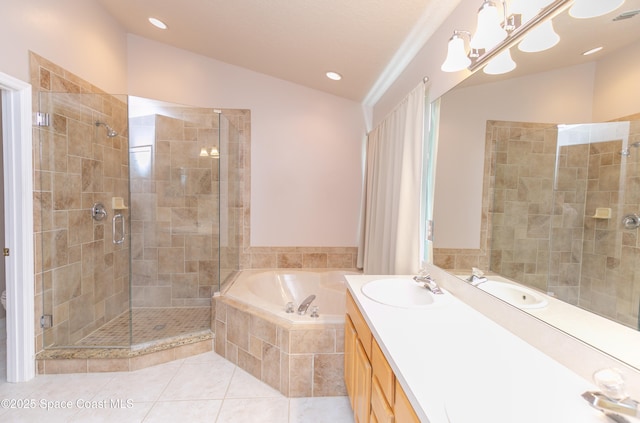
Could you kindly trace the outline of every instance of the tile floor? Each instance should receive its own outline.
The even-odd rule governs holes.
[[[210,329],[211,325],[211,307],[174,307],[172,308],[137,308],[132,310],[131,314],[127,311],[104,325],[75,344],[79,346],[127,346],[131,343],[140,344],[160,339],[164,339],[187,333],[194,333]],[[131,329],[132,339],[128,336]]]
[[[42,375],[29,382],[17,384],[6,383],[6,368],[0,366],[0,421],[5,422],[138,422],[172,422],[295,423],[302,422],[353,423],[352,413],[347,397],[293,398],[289,399],[213,352],[199,355],[133,372],[56,375]],[[35,407],[31,409],[6,409],[6,399],[18,402],[30,401]],[[6,367],[6,343],[0,340],[0,357]]]

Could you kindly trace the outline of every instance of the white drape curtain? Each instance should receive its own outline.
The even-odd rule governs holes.
[[[367,140],[365,174],[360,236],[360,243],[358,253],[358,267],[362,268],[365,274],[415,274],[420,268],[421,242],[422,167],[424,128],[425,84],[421,82],[380,124],[369,133]]]

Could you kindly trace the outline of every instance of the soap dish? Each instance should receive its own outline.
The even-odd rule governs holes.
[[[601,219],[610,219],[611,217],[611,208],[597,208],[595,214],[592,218]]]

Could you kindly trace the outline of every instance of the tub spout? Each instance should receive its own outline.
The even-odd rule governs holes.
[[[303,301],[299,306],[296,312],[300,315],[305,315],[309,307],[312,302],[316,297],[316,295],[312,294],[303,300]]]

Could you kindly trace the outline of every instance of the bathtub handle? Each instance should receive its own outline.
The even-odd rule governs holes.
[[[120,213],[113,215],[112,222],[112,235],[113,243],[117,245],[124,243],[125,237],[125,220],[124,216]],[[116,236],[117,230],[117,223],[118,219],[121,224],[120,238]]]

